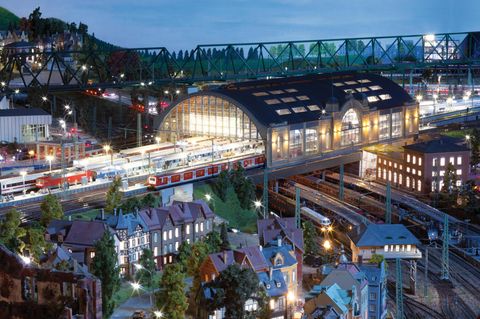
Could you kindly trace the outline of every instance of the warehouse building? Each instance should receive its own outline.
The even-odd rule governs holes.
[[[40,108],[16,108],[14,109],[0,109],[0,141],[5,141],[11,143],[15,142],[20,143],[32,143],[38,141],[43,141],[49,138],[49,127],[52,123],[52,116]]]
[[[398,85],[389,79],[376,74],[348,72],[346,73],[324,74],[243,82],[226,85],[216,89],[192,94],[172,105],[161,116],[160,132],[163,140],[175,141],[187,137],[198,136],[225,137],[238,140],[260,140],[264,142],[268,166],[273,167],[295,162],[304,162],[314,157],[321,157],[326,154],[344,149],[355,149],[370,144],[398,139],[418,133],[418,104]]]

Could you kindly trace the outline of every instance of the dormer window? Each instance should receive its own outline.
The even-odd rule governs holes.
[[[277,282],[276,285],[277,288],[281,288],[281,283],[279,282]]]
[[[274,265],[277,266],[282,266],[284,263],[283,256],[280,254],[278,252],[274,259]]]
[[[271,289],[271,285],[270,284],[266,284],[266,288],[267,290]]]

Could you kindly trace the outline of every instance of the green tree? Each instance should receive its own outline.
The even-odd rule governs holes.
[[[156,207],[157,199],[153,194],[149,193],[142,198],[141,203],[142,208],[147,207],[152,208]]]
[[[269,297],[265,289],[264,288],[260,288],[257,293],[257,295],[256,299],[258,303],[259,307],[256,314],[256,318],[261,319],[269,319],[272,317],[273,311],[270,306],[269,301]]]
[[[40,223],[42,226],[47,227],[51,220],[56,219],[61,219],[65,216],[61,204],[56,196],[52,194],[45,195],[45,197],[40,207],[41,212]]]
[[[136,274],[136,278],[143,286],[147,285],[153,288],[153,278],[156,269],[152,250],[148,249],[143,249],[142,254],[139,259],[139,263],[142,267],[141,269],[137,270]]]
[[[309,221],[304,221],[302,227],[303,225],[303,234],[304,238],[305,250],[306,255],[317,255],[319,252],[317,241],[318,233],[317,228]]]
[[[214,191],[217,195],[223,202],[224,200],[225,202],[228,189],[231,186],[229,172],[227,171],[222,171],[218,176],[213,186]]]
[[[242,319],[246,317],[245,308],[245,302],[255,294],[256,294],[259,288],[259,284],[258,277],[252,269],[248,268],[242,268],[236,264],[232,264],[223,271],[220,274],[215,280],[207,284],[208,287],[214,288],[216,296],[208,302],[208,309],[218,309],[225,307],[226,312],[224,317],[234,319]]]
[[[222,244],[222,240],[220,235],[221,234],[214,230],[209,233],[205,237],[204,241],[208,247],[208,253],[212,253],[220,251]]]
[[[470,137],[470,147],[471,151],[470,164],[474,167],[476,167],[480,162],[480,131],[476,128],[474,128]]]
[[[442,191],[445,192],[452,193],[456,191],[457,189],[456,183],[457,179],[455,168],[451,162],[446,166],[445,173],[443,178],[443,182]]]
[[[182,266],[181,267],[183,272],[187,272],[188,261],[192,253],[192,247],[188,242],[184,241],[180,244],[178,251],[177,258],[177,263]]]
[[[105,211],[109,213],[113,213],[114,209],[118,207],[120,205],[122,197],[122,193],[120,191],[121,183],[121,179],[120,177],[116,177],[113,181],[106,195],[106,200]]]
[[[228,231],[226,223],[222,223],[221,226],[220,233],[220,237],[222,242],[220,247],[222,251],[230,249],[230,244],[228,235]]]
[[[140,209],[142,206],[142,204],[139,198],[135,197],[130,197],[132,198],[128,198],[121,206],[122,210],[126,213],[134,212],[136,209]]]
[[[202,241],[197,241],[199,242],[194,243],[191,248],[191,253],[190,257],[187,262],[188,270],[188,275],[193,276],[197,274],[200,267],[203,262],[207,256],[209,252],[209,248],[207,244],[206,243]]]
[[[24,238],[25,244],[25,248],[33,259],[38,262],[40,258],[45,252],[47,250],[51,248],[51,244],[47,243],[44,236],[46,230],[42,226],[38,225],[33,225],[27,228],[26,233],[25,240]]]
[[[373,254],[370,259],[370,263],[374,263],[379,264],[385,260],[384,256],[380,254]]]
[[[21,252],[25,246],[25,244],[22,239],[26,235],[26,231],[24,228],[20,227],[21,223],[21,215],[15,208],[11,208],[6,214],[4,219],[0,221],[0,243],[4,244],[7,248],[14,252]]]
[[[247,209],[251,208],[253,202],[255,197],[255,186],[251,179],[249,178],[244,178],[244,179],[238,191],[237,192],[237,196],[240,202],[240,205],[242,209]]]
[[[102,286],[102,305],[104,317],[108,318],[113,312],[116,303],[112,299],[113,294],[118,290],[120,282],[119,277],[119,270],[117,266],[118,255],[117,254],[114,240],[110,232],[105,231],[101,239],[95,243],[95,256],[92,264],[93,274],[101,280]]]
[[[185,319],[185,312],[188,307],[188,301],[185,292],[185,276],[179,264],[170,264],[165,267],[160,282],[160,290],[156,297],[156,304],[158,309],[162,309],[165,318],[174,319]]]

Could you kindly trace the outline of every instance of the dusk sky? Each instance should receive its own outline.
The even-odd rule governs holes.
[[[190,49],[199,44],[292,40],[302,40],[349,37],[470,31],[480,31],[478,16],[480,9],[480,0],[362,0],[226,0],[222,1],[212,0],[193,1],[189,0],[81,0],[0,0],[0,4],[20,16],[27,16],[35,7],[40,6],[44,17],[57,17],[69,22],[83,22],[89,25],[89,32],[93,32],[99,38],[124,47],[145,47],[164,46],[171,50]]]

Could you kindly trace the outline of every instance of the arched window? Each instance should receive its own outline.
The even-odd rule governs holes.
[[[344,146],[352,145],[358,143],[360,140],[360,122],[356,112],[354,109],[349,109],[345,114],[342,119],[341,140],[341,145]]]

